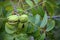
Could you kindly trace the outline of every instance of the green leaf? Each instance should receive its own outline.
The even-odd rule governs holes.
[[[54,14],[54,9],[50,4],[46,2],[46,8],[50,16],[53,16]]]
[[[46,31],[48,32],[52,30],[55,26],[55,21],[53,20],[49,20],[48,24],[47,22],[47,27]]]
[[[23,33],[26,33],[28,25],[28,23],[24,23],[24,28],[21,29],[22,34]]]
[[[37,38],[38,37],[40,36],[40,29],[36,26],[34,26],[33,36]]]
[[[7,34],[4,35],[4,40],[13,40],[15,38],[11,35]]]
[[[42,1],[40,0],[32,0],[36,3],[34,4],[37,4]]]
[[[40,0],[34,0],[34,1],[36,5],[39,1]]]
[[[57,7],[57,4],[55,0],[48,0],[46,1],[52,5],[50,6]]]
[[[3,17],[6,17],[7,12],[3,6],[2,11]]]
[[[2,13],[2,7],[0,7],[0,17]]]
[[[27,29],[28,33],[32,33],[34,30],[34,29],[35,17],[33,16],[29,16],[29,21],[30,23],[28,25],[28,31]]]
[[[35,17],[33,16],[29,16],[29,21],[33,23],[35,23]]]
[[[41,36],[42,37],[38,40],[44,40],[45,38],[45,34],[44,32]]]
[[[46,12],[41,23],[40,27],[43,28],[44,28],[47,23],[48,17]]]
[[[13,9],[13,7],[11,6],[6,6],[5,9],[7,11],[12,11]]]
[[[27,34],[20,33],[15,39],[16,40],[28,40],[29,39],[27,35]]]
[[[17,8],[17,10],[19,14],[23,13],[23,9],[21,8]]]
[[[5,26],[5,30],[8,34],[12,34],[16,31],[10,30],[6,27]]]
[[[31,7],[33,7],[33,4],[31,0],[26,0],[26,3]]]
[[[38,13],[36,9],[34,8],[32,8],[31,11],[33,15],[36,15]]]
[[[27,33],[32,33],[34,30],[34,26],[30,23],[28,24]]]
[[[38,25],[39,25],[40,21],[40,15],[38,14],[36,14],[35,19],[35,24]]]
[[[3,1],[5,2],[0,2],[0,6],[5,7],[9,5],[11,6],[11,2],[9,1]]]
[[[38,6],[36,10],[39,12],[36,12],[42,16],[40,17],[43,17],[45,12],[44,11],[42,7],[43,6]]]
[[[9,34],[14,34],[12,33],[16,32],[16,31],[17,27],[16,29],[14,24],[14,26],[10,25],[7,23],[5,25],[5,31]]]
[[[24,10],[20,8],[17,8],[17,10],[21,12],[22,11]]]

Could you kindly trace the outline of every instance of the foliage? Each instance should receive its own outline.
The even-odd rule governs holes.
[[[28,38],[30,35],[34,37],[34,40],[44,40],[46,36],[46,33],[51,31],[55,26],[55,20],[52,19],[53,15],[54,17],[54,12],[57,7],[57,5],[55,1],[56,0],[31,0],[33,1],[29,0],[12,0],[14,1],[10,0],[4,0],[6,1],[2,0],[1,2],[0,0],[0,27],[1,33],[0,34],[3,34],[1,35],[0,36],[2,36],[2,40],[25,40],[23,39],[29,40],[29,38]],[[14,18],[16,17],[13,17],[12,18],[11,17],[8,16],[12,16],[10,15],[15,15],[19,16],[15,19],[17,20],[18,17],[18,20],[19,21],[15,21]],[[14,23],[17,22],[17,24],[13,25],[14,24],[11,25],[10,23]],[[10,18],[11,18],[10,20],[9,21],[7,17],[9,17]],[[48,18],[49,15],[50,18]],[[26,16],[27,15],[29,16]],[[27,17],[28,17],[28,18],[27,19]],[[12,21],[12,19],[13,18],[13,19]],[[6,25],[6,23],[7,23],[7,24]],[[9,29],[9,27],[10,27],[10,28]],[[11,28],[13,29],[10,29]],[[22,33],[22,34],[21,35],[21,33]],[[6,36],[3,36],[4,35]]]

